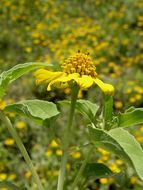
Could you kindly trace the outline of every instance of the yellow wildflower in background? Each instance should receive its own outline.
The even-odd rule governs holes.
[[[74,152],[71,152],[70,154],[73,158],[78,159],[81,157],[81,153],[78,151]]]
[[[116,163],[110,163],[110,164],[109,168],[114,172],[120,173],[119,172],[121,171],[119,167]]]
[[[26,47],[25,50],[27,53],[31,53],[32,52],[32,48],[30,47]]]
[[[16,127],[19,129],[22,129],[26,127],[26,126],[25,122],[21,121],[20,121],[16,123]]]
[[[24,174],[24,175],[26,178],[30,178],[32,175],[31,171],[26,171]]]
[[[6,102],[4,100],[0,99],[0,109],[3,110],[5,108],[6,104]]]
[[[7,138],[4,142],[5,145],[10,146],[14,144],[14,140],[11,138]]]
[[[133,185],[138,183],[138,178],[136,176],[132,176],[130,180],[131,184],[133,184]]]
[[[7,179],[7,174],[5,173],[0,173],[0,181],[3,181]]]
[[[118,159],[114,162],[119,166],[120,166],[124,164],[124,162],[120,159]]]
[[[104,156],[105,156],[110,154],[111,153],[106,150],[102,148],[98,148],[98,151]]]
[[[47,157],[51,156],[53,152],[51,151],[53,150],[49,149],[45,152],[45,154]]]
[[[52,171],[48,171],[47,174],[49,176],[55,177],[59,175],[59,171],[58,170],[54,170]]]
[[[123,105],[122,101],[115,101],[114,105],[115,103],[115,108],[118,109],[124,108],[123,107]]]
[[[54,140],[52,140],[49,146],[53,148],[57,148],[59,146],[57,142]]]
[[[71,86],[69,85],[75,83],[82,89],[87,89],[93,85],[96,84],[99,86],[104,93],[112,95],[114,92],[114,87],[111,85],[103,82],[97,77],[96,68],[94,65],[93,61],[92,61],[90,56],[86,54],[79,52],[74,55],[65,60],[65,61],[61,66],[63,70],[64,71],[59,72],[55,72],[49,71],[45,69],[40,69],[35,72],[36,82],[38,84],[44,83],[48,83],[47,91],[48,90],[49,91],[53,88],[51,87],[64,88]]]
[[[8,179],[13,181],[14,180],[18,177],[17,176],[15,173],[11,173],[8,177]]]
[[[108,184],[109,182],[110,181],[106,178],[101,178],[100,181],[101,184]]]
[[[59,149],[57,151],[56,149],[56,154],[57,156],[61,156],[63,153],[63,151]]]

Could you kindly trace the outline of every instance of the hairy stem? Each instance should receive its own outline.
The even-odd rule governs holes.
[[[63,154],[61,160],[61,164],[59,174],[57,190],[63,190],[64,185],[64,181],[65,175],[66,167],[68,156],[68,152],[67,152],[69,147],[70,141],[71,138],[70,138],[72,123],[73,123],[73,119],[74,115],[76,102],[79,89],[79,87],[77,86],[73,86],[71,98],[71,104],[69,118],[68,123],[65,134],[64,138],[63,147]]]
[[[36,184],[37,184],[37,186],[39,190],[43,190],[43,188],[38,175],[36,172],[36,171],[30,158],[30,157],[27,152],[18,134],[14,127],[13,128],[11,121],[7,118],[9,117],[6,117],[4,113],[0,110],[0,118],[5,125],[8,129],[10,133],[15,141],[19,149],[27,164],[29,168],[30,169]]]

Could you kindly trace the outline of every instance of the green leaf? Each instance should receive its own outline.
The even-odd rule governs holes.
[[[34,69],[35,69],[46,66],[52,66],[52,65],[39,62],[35,63],[37,62],[31,62],[29,63],[19,64],[15,66],[7,71],[2,72],[0,75],[0,97],[4,96],[6,90],[9,84],[23,75]]]
[[[104,130],[96,128],[90,127],[89,130],[91,139],[95,145],[95,146],[99,147],[100,146],[105,148],[110,151],[114,153],[121,158],[131,165],[133,167],[140,178],[143,179],[143,150],[140,145],[132,135],[127,131],[121,128],[119,128],[113,129],[108,132]]]
[[[134,108],[133,110],[133,108],[129,111],[128,109],[127,112],[123,113],[120,113],[118,117],[118,126],[121,127],[126,127],[138,124],[143,123],[143,108]]]
[[[106,130],[109,130],[111,128],[113,113],[113,97],[108,95],[104,95],[104,99],[103,112],[104,126]]]
[[[88,177],[93,177],[97,179],[105,177],[109,177],[109,176],[113,175],[113,173],[106,165],[99,163],[87,163],[87,164],[84,170],[82,175],[87,178]],[[79,169],[81,165],[82,164],[76,164],[77,169]]]
[[[77,99],[76,105],[76,109],[89,120],[91,121],[89,122],[93,122],[95,118],[97,112],[99,108],[97,105],[98,104],[95,104],[87,100],[79,99],[78,101]],[[59,101],[59,103],[64,105],[65,104],[70,105],[70,101],[65,100],[63,101]]]
[[[95,117],[99,107],[98,108],[97,104],[95,104],[87,100],[85,100],[79,99],[81,100],[77,100],[76,107],[77,110],[91,121],[94,121]]]
[[[4,111],[9,112],[17,112],[17,113],[30,118],[31,119],[41,124],[46,122],[50,122],[51,120],[55,119],[55,118],[59,113],[55,104],[51,102],[40,100],[34,99],[36,100],[26,100],[13,104],[11,104],[5,107]]]

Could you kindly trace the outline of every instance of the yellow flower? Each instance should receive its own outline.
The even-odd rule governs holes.
[[[123,165],[125,163],[121,160],[119,159],[114,162],[119,166]]]
[[[26,178],[30,178],[32,175],[31,171],[26,171],[24,174],[24,175]]]
[[[31,53],[32,52],[32,48],[30,47],[26,47],[25,50],[27,53]]]
[[[57,142],[54,140],[52,140],[50,144],[50,147],[55,148],[57,148],[59,146]]]
[[[26,126],[25,122],[21,121],[20,121],[18,122],[17,122],[16,126],[18,129],[22,129],[26,127]]]
[[[101,184],[108,184],[109,182],[110,181],[106,178],[101,178],[100,181]]]
[[[5,108],[6,104],[6,102],[4,100],[0,99],[0,109],[3,110]]]
[[[111,85],[103,82],[98,78],[97,77],[96,68],[93,63],[89,55],[84,54],[80,52],[79,52],[72,56],[65,60],[65,61],[61,66],[63,70],[64,71],[59,72],[55,72],[49,71],[45,69],[40,69],[35,72],[36,82],[38,84],[44,83],[48,83],[47,91],[48,90],[49,91],[53,88],[51,87],[63,88],[70,87],[71,84],[76,83],[80,88],[85,90],[92,86],[92,85],[97,84],[105,94],[113,95],[114,91],[114,87]]]
[[[4,142],[5,145],[10,146],[14,144],[14,140],[11,138],[7,138]]]
[[[101,159],[103,162],[109,160],[109,155],[105,155],[101,157]]]
[[[102,148],[98,148],[98,151],[104,156],[111,154],[106,150]]]
[[[15,180],[17,176],[15,175],[17,174],[13,173],[9,175],[8,178],[10,180]]]
[[[130,97],[129,100],[130,103],[135,103],[136,102],[136,98],[134,97]]]
[[[52,155],[52,150],[48,149],[45,153],[46,156],[48,157]]]
[[[111,163],[109,167],[113,172],[117,172],[117,173],[121,171],[117,164],[115,163]]]
[[[140,131],[143,132],[143,126],[141,126]]]
[[[5,173],[0,173],[0,181],[3,181],[7,179],[7,174]]]
[[[52,176],[55,177],[59,175],[59,171],[58,170],[54,170],[52,171],[48,171],[47,174],[48,176]]]
[[[138,180],[139,179],[135,176],[132,176],[130,180],[131,184],[134,184],[132,185],[137,184]]]
[[[137,137],[136,135],[136,140],[141,143],[143,142],[143,136],[139,135]]]
[[[56,155],[61,156],[63,154],[62,150],[58,149],[57,151],[56,149]]]
[[[77,151],[78,152],[71,152],[70,154],[73,158],[78,159],[81,157],[81,153]]]
[[[115,101],[115,108],[117,109],[121,109],[123,107],[123,103],[120,101]]]

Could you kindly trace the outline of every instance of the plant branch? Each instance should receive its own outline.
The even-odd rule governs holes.
[[[36,171],[30,158],[30,157],[27,152],[18,134],[14,127],[13,128],[11,121],[7,118],[9,117],[6,117],[4,113],[0,110],[0,118],[5,125],[8,129],[10,133],[15,141],[21,153],[30,169],[36,184],[37,184],[37,186],[39,190],[43,190],[43,188],[38,175],[36,172]]]
[[[69,147],[70,141],[71,129],[73,121],[74,114],[75,110],[76,102],[79,89],[80,88],[76,85],[74,85],[72,91],[71,100],[71,104],[69,118],[68,123],[64,137],[63,146],[63,154],[61,160],[61,164],[59,174],[57,190],[63,190],[64,184],[65,173],[66,169],[66,165],[68,157],[68,153],[67,152]]]

